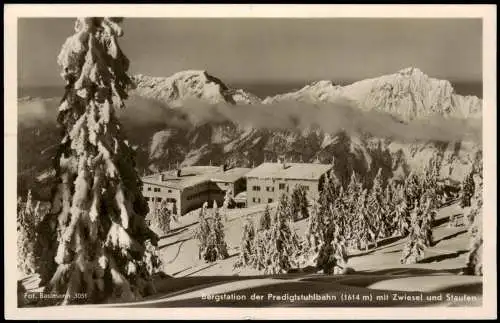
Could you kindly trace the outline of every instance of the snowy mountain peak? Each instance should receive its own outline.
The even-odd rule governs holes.
[[[301,89],[295,92],[280,94],[272,97],[268,97],[262,102],[266,104],[282,101],[296,101],[313,102],[311,103],[320,102],[328,102],[332,101],[336,97],[338,97],[342,87],[338,85],[335,85],[332,81],[328,80],[321,80],[305,86]]]
[[[173,107],[180,107],[187,99],[199,99],[213,104],[218,103],[229,103],[233,104],[237,102],[248,103],[252,103],[260,101],[257,97],[242,90],[231,89],[219,79],[211,75],[207,71],[201,70],[186,70],[174,74],[168,77],[152,77],[139,74],[133,77],[136,85],[135,93],[141,96],[157,99],[166,102]]]
[[[411,75],[425,75],[419,68],[413,67],[407,67],[398,71],[399,74],[410,76]]]
[[[331,102],[340,97],[348,98],[358,103],[360,108],[367,110],[373,109],[385,112],[407,121],[414,119],[424,118],[434,115],[439,115],[445,117],[458,117],[462,118],[475,117],[482,117],[482,100],[472,96],[462,96],[455,93],[452,85],[449,81],[436,79],[428,76],[418,68],[412,67],[407,67],[393,74],[367,79],[344,86],[335,85],[330,81],[319,81],[306,86],[299,90],[294,92],[282,94],[267,98],[263,103],[269,103],[287,100],[322,102]]]

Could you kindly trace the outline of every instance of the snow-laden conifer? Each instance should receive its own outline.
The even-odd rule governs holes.
[[[47,241],[41,243],[47,256],[53,259],[53,263],[47,262],[42,275],[43,282],[49,279],[46,289],[67,296],[61,302],[66,304],[78,299],[73,297],[75,293],[86,293],[85,302],[100,302],[106,300],[133,300],[153,292],[152,277],[158,266],[158,259],[147,245],[157,245],[157,236],[146,226],[145,217],[149,209],[141,191],[142,183],[135,169],[135,152],[124,137],[115,112],[115,108],[123,108],[131,80],[127,74],[129,61],[118,46],[118,38],[122,36],[121,18],[97,17],[77,18],[74,34],[67,39],[62,48],[57,61],[62,70],[61,75],[66,82],[66,89],[59,108],[58,121],[61,126],[62,138],[55,161],[59,182],[54,194],[51,212],[40,225],[40,233]]]
[[[300,248],[300,242],[297,235],[293,229],[292,220],[289,209],[290,208],[286,194],[283,194],[280,199],[277,210],[275,212],[269,233],[269,237],[267,253],[267,265],[264,272],[273,274],[280,273],[285,273],[291,268],[296,265],[296,259],[297,253]]]
[[[265,208],[264,212],[260,218],[259,223],[259,230],[267,230],[270,228],[271,224],[271,215],[269,205],[267,204]]]
[[[241,241],[240,246],[240,252],[239,257],[236,263],[235,262],[235,267],[241,267],[250,266],[254,261],[254,257],[256,256],[255,239],[255,229],[253,223],[248,219],[243,228],[243,232]]]

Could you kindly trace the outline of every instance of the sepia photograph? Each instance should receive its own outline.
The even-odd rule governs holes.
[[[272,318],[257,310],[323,313],[323,318],[334,318],[337,309],[352,317],[365,310],[374,310],[372,319],[397,315],[416,318],[449,309],[489,318],[496,303],[496,259],[482,254],[496,251],[496,203],[492,187],[496,186],[496,161],[494,132],[483,138],[484,122],[496,133],[495,62],[485,51],[485,43],[496,47],[494,6],[478,6],[469,17],[467,6],[454,5],[448,16],[433,16],[403,5],[369,13],[360,6],[325,6],[330,17],[306,5],[302,15],[286,14],[287,4],[266,12],[266,6],[235,5],[235,10],[220,5],[190,6],[158,5],[99,10],[99,5],[64,6],[59,14],[56,5],[9,7],[11,15],[3,26],[11,31],[4,43],[7,71],[4,138],[6,207],[5,252],[10,263],[4,279],[14,288],[5,294],[17,313],[65,313],[67,319],[84,312],[99,320],[99,310],[115,313],[134,309],[131,316],[169,318],[173,310],[183,309],[183,318],[210,317],[211,310],[249,319]],[[486,76],[487,63],[494,76]]]

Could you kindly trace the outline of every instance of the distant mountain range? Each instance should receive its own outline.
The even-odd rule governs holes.
[[[465,96],[457,94],[450,82],[429,77],[417,68],[406,68],[396,73],[341,86],[327,80],[315,82],[296,91],[267,97],[263,99],[243,89],[234,89],[205,71],[183,71],[168,77],[133,76],[136,86],[127,105],[127,111],[121,112],[121,119],[130,142],[137,146],[138,169],[144,173],[168,169],[177,163],[185,165],[230,163],[234,165],[250,167],[266,160],[275,160],[280,156],[296,162],[331,162],[334,157],[337,175],[346,183],[353,170],[363,176],[368,184],[380,167],[387,177],[404,177],[412,170],[419,171],[436,154],[441,157],[441,176],[459,182],[469,169],[475,153],[482,148],[477,136],[480,131],[482,115],[482,100],[475,96]],[[19,193],[23,193],[28,187],[42,187],[50,177],[50,147],[58,142],[59,138],[54,124],[57,100],[25,99],[19,101]],[[467,135],[468,130],[477,137]],[[43,197],[47,191],[39,191]],[[36,109],[37,117],[31,115]],[[44,102],[40,106],[33,102]]]

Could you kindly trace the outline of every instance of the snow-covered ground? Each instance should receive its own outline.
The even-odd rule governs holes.
[[[237,258],[243,224],[247,218],[257,222],[265,206],[256,206],[252,208],[229,210],[225,225],[225,232],[230,258],[212,263],[206,263],[198,258],[197,240],[192,237],[197,227],[197,212],[192,212],[183,217],[173,228],[172,232],[161,240],[160,245],[165,273],[173,277],[158,282],[157,286],[159,293],[140,302],[124,304],[119,306],[136,307],[215,306],[240,306],[244,307],[271,306],[430,306],[438,304],[452,306],[476,306],[481,304],[482,284],[482,277],[458,275],[465,263],[468,244],[468,233],[464,227],[448,228],[448,217],[462,212],[458,205],[454,204],[440,209],[434,232],[435,245],[425,251],[425,259],[418,264],[410,265],[400,264],[399,261],[405,240],[393,238],[380,242],[377,248],[350,254],[349,266],[355,269],[355,274],[328,276],[318,273],[300,273],[277,275],[263,275],[254,270],[244,269],[233,270],[233,266]],[[309,295],[307,294],[329,295],[338,299],[328,301],[317,299],[292,300],[293,295]],[[307,220],[295,222],[295,228],[299,234],[304,234]],[[395,298],[409,295],[418,298],[412,302]],[[263,299],[250,301],[253,295],[260,295]],[[468,294],[469,299],[463,299],[464,292]],[[236,297],[245,298],[246,301],[235,299]],[[215,296],[210,299],[210,295],[219,295],[218,300]],[[427,300],[429,294],[435,298]],[[368,300],[367,295],[371,295],[372,299]],[[424,297],[420,302],[418,296]]]
[[[448,228],[448,217],[462,212],[456,203],[439,210],[434,231],[435,245],[425,250],[425,257],[419,264],[409,265],[399,263],[405,239],[391,238],[380,242],[377,248],[351,253],[347,264],[355,270],[353,274],[328,276],[314,271],[276,275],[264,275],[254,270],[246,269],[233,270],[233,266],[238,257],[239,247],[243,225],[247,219],[257,222],[264,209],[264,205],[243,209],[228,210],[225,225],[225,235],[230,258],[212,263],[206,263],[198,258],[198,244],[193,235],[197,228],[198,212],[194,211],[180,218],[178,223],[173,222],[172,231],[160,239],[160,250],[163,263],[163,271],[171,277],[158,279],[156,285],[157,293],[138,302],[100,305],[106,307],[164,307],[209,306],[256,307],[277,306],[281,307],[298,306],[316,306],[321,307],[356,306],[370,307],[383,306],[480,306],[482,301],[482,277],[458,275],[465,264],[469,238],[466,227]],[[304,235],[307,219],[294,223],[297,234]]]

